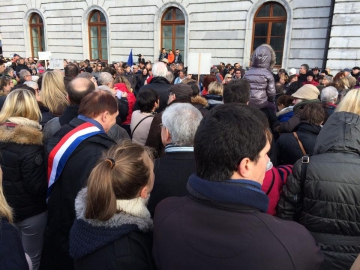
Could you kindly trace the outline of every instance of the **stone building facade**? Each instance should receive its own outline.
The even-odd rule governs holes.
[[[134,54],[143,54],[146,59],[156,61],[164,43],[169,44],[172,28],[173,48],[180,46],[186,65],[188,52],[206,52],[212,54],[212,63],[217,64],[221,61],[227,63],[240,62],[243,66],[247,66],[255,43],[265,40],[273,42],[278,39],[279,55],[278,66],[286,68],[299,68],[301,64],[306,63],[311,67],[329,67],[334,70],[360,65],[357,55],[360,51],[359,37],[355,34],[360,20],[357,15],[360,10],[360,1],[332,0],[229,0],[222,1],[208,0],[75,0],[30,0],[10,0],[0,3],[2,12],[0,20],[0,26],[4,57],[16,52],[22,56],[36,56],[36,50],[51,51],[53,56],[73,60],[90,59],[100,55],[102,59],[109,61],[126,61],[131,48]],[[182,22],[166,27],[166,14],[171,8],[175,8],[176,14]],[[265,5],[275,4],[271,13],[278,16],[274,22],[267,24]],[[101,17],[98,26],[91,26],[91,18],[98,10]],[[42,27],[37,37],[32,27]],[[174,36],[174,31],[181,32],[180,37]],[[282,24],[275,21],[279,18],[283,20]],[[276,11],[279,5],[284,10]],[[266,32],[273,31],[273,37]]]

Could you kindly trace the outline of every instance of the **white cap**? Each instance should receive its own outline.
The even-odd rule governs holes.
[[[291,70],[290,68],[289,75],[289,76],[297,74],[296,71],[295,67],[294,69],[293,67]]]

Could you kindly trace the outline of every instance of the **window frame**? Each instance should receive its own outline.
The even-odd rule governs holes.
[[[284,50],[286,33],[287,19],[288,18],[286,10],[284,6],[277,2],[267,2],[265,3],[259,7],[255,14],[253,22],[252,40],[251,47],[251,56],[254,50],[255,35],[256,23],[268,23],[268,26],[266,40],[266,44],[270,45],[271,38],[277,38],[281,37],[284,41],[283,46],[281,51],[277,50],[274,50],[276,54],[276,52],[281,52],[281,64],[275,64],[274,67],[281,67],[283,63]],[[284,23],[285,27],[284,34],[283,36],[273,36],[271,35],[272,25],[274,23],[280,23],[278,22]],[[274,9],[274,5],[276,5],[280,6],[283,10],[285,14],[285,16],[278,16],[274,17],[273,14]],[[270,5],[269,16],[267,17],[258,17],[259,12],[267,5]],[[259,36],[257,37],[261,37],[263,36]]]
[[[96,9],[92,11],[91,11],[88,18],[88,37],[89,51],[89,55],[90,61],[95,61],[93,60],[99,59],[103,62],[108,62],[108,59],[103,59],[102,51],[103,47],[101,32],[101,27],[103,26],[107,27],[107,24],[105,14],[103,14],[100,10]],[[91,27],[95,27],[93,26],[97,27],[97,31],[98,51],[98,58],[94,59],[92,53],[91,36]],[[91,22],[91,18],[93,17],[96,12],[97,14],[97,21],[95,22]],[[101,14],[105,17],[105,22],[101,22],[100,20]],[[106,46],[107,52],[108,50],[107,41],[105,44]],[[107,34],[106,38],[108,38],[108,32],[106,27]]]
[[[183,25],[185,29],[185,16],[184,12],[180,9],[176,7],[169,7],[164,11],[162,16],[161,19],[161,48],[164,48],[163,39],[163,26],[172,26],[172,50],[175,54],[175,50],[178,49],[175,47],[176,33],[176,26]],[[183,20],[176,20],[176,10],[178,10],[183,14],[184,18]],[[164,18],[166,14],[167,14],[169,10],[172,10],[172,20],[169,20],[165,21]],[[185,42],[185,38],[186,36],[184,31],[184,33],[184,44]],[[179,50],[184,54],[185,53],[183,50]],[[170,48],[166,48],[164,49],[169,50]],[[184,45],[184,51],[185,49],[185,43]]]
[[[38,45],[39,50],[37,51],[44,51],[45,48],[43,47],[44,31],[44,25],[42,17],[38,14],[38,13],[34,12],[30,15],[29,20],[30,37],[30,41],[32,57],[38,57],[38,55],[35,55],[34,48],[33,40],[33,36],[32,32],[33,28],[37,28],[38,30],[38,41],[39,47]],[[36,22],[37,23],[33,23],[32,21],[35,16],[37,17]]]

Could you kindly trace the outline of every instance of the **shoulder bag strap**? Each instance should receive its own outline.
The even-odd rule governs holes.
[[[272,171],[272,181],[270,186],[267,192],[266,193],[267,196],[271,191],[273,187],[275,180],[275,175],[273,169]]]
[[[304,156],[307,155],[305,150],[303,146],[303,145],[298,137],[297,133],[295,132],[293,132],[293,134],[296,139],[297,140],[301,150]]]
[[[154,115],[149,115],[140,120],[133,130],[131,134],[131,138],[133,136],[134,132],[141,122],[145,120],[145,119],[150,117],[154,117]]]

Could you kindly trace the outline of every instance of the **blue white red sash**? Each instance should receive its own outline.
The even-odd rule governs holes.
[[[84,122],[86,123],[80,125],[65,135],[50,153],[48,160],[48,183],[47,198],[49,197],[55,182],[59,177],[68,159],[73,152],[82,141],[97,134],[104,133],[100,128],[89,122]]]

